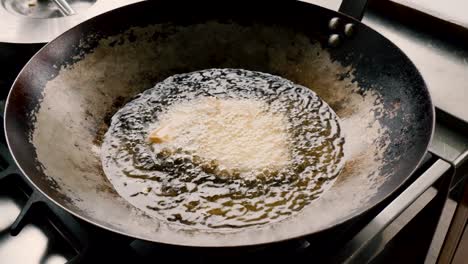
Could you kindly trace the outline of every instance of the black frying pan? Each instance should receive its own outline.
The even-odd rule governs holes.
[[[76,216],[107,229],[130,236],[157,242],[195,246],[239,246],[274,242],[320,232],[359,216],[376,206],[401,186],[417,166],[427,149],[434,127],[434,111],[428,91],[417,69],[399,48],[376,32],[351,17],[306,3],[287,1],[265,4],[253,1],[247,5],[237,1],[192,1],[181,3],[173,1],[154,1],[135,4],[96,17],[66,32],[40,50],[20,73],[9,95],[5,112],[5,128],[9,147],[18,165],[31,182],[49,198]],[[172,223],[149,216],[120,197],[102,172],[99,154],[100,142],[112,115],[133,96],[171,75],[208,68],[240,68],[275,74],[312,89],[330,105],[341,119],[345,135],[346,165],[332,187],[298,214],[284,221],[241,229],[200,229]],[[351,14],[359,15],[348,0],[343,6]]]

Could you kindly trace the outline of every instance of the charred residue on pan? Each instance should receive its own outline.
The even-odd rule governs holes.
[[[101,146],[104,135],[107,131],[111,122],[111,119],[114,113],[118,111],[126,102],[128,100],[123,97],[117,97],[112,104],[112,106],[104,117],[103,121],[97,129],[93,143],[97,145],[97,146]],[[87,112],[85,114],[92,115],[91,113]]]

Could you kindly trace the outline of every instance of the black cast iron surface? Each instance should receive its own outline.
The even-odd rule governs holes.
[[[397,189],[406,180],[422,158],[427,148],[433,129],[433,108],[425,85],[417,70],[405,55],[396,47],[371,29],[342,15],[314,6],[301,3],[295,3],[288,5],[272,5],[269,13],[263,17],[261,21],[257,20],[258,12],[264,7],[253,4],[247,13],[241,6],[232,3],[220,14],[206,11],[197,4],[188,8],[200,11],[194,16],[182,16],[174,4],[160,3],[153,7],[151,2],[137,4],[127,8],[117,10],[84,23],[70,31],[48,45],[38,53],[21,74],[14,86],[8,101],[6,129],[10,146],[17,161],[28,176],[44,193],[72,212],[86,219],[97,222],[108,228],[116,230],[114,225],[106,225],[106,219],[98,219],[85,215],[84,211],[70,205],[66,196],[51,187],[42,170],[37,170],[34,147],[29,140],[29,135],[32,128],[31,113],[41,100],[43,87],[51,75],[55,75],[60,67],[53,67],[52,61],[60,65],[70,61],[77,51],[74,46],[82,36],[97,32],[103,35],[111,35],[131,26],[142,26],[178,18],[177,23],[181,25],[203,23],[208,20],[227,20],[236,17],[232,14],[244,14],[236,18],[240,24],[251,24],[253,20],[268,24],[280,24],[294,28],[300,32],[305,32],[314,39],[325,45],[329,32],[326,22],[332,17],[337,16],[354,23],[359,34],[344,43],[337,49],[329,49],[331,56],[343,64],[355,67],[355,79],[360,85],[360,92],[364,93],[375,90],[381,95],[385,110],[394,109],[397,104],[396,113],[398,119],[383,115],[378,120],[388,128],[391,145],[385,153],[383,171],[391,176],[378,189],[377,194],[366,204],[361,205],[353,214],[348,216],[346,220],[362,214],[381,202]],[[247,62],[239,64],[248,68],[261,69],[265,66],[260,62]],[[298,14],[292,19],[279,19],[284,12]],[[171,69],[175,72],[193,70],[191,65],[188,69]],[[342,223],[343,219],[330,223],[329,227]],[[154,16],[154,10],[165,10],[158,16]],[[219,62],[214,59],[209,66],[216,66]],[[123,229],[117,230],[122,233],[133,234]],[[145,238],[159,240],[158,236]],[[231,245],[227,237],[225,243]],[[186,243],[195,245],[194,241]]]

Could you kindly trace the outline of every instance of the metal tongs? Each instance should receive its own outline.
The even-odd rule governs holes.
[[[61,13],[65,16],[70,16],[76,14],[75,10],[73,9],[67,1],[68,0],[53,0],[53,1],[58,7]]]

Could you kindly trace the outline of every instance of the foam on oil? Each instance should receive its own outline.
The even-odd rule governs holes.
[[[343,150],[344,140],[337,117],[331,108],[309,89],[279,77],[263,73],[237,69],[210,69],[201,71],[173,76],[137,96],[114,115],[102,146],[102,162],[105,173],[120,195],[137,207],[151,215],[167,221],[204,228],[239,228],[282,220],[298,212],[331,186],[344,165]],[[232,154],[234,141],[218,144],[210,138],[206,128],[187,130],[188,125],[182,130],[187,136],[183,140],[160,144],[151,144],[148,140],[148,133],[165,122],[175,109],[196,109],[200,101],[213,99],[235,109],[236,100],[239,106],[251,107],[259,120],[265,118],[276,127],[275,144],[265,141],[263,145],[259,137],[244,137],[241,142],[249,151],[239,153],[250,153],[258,146],[257,155],[264,153],[275,155],[276,162],[268,162],[269,158],[252,155],[252,159],[231,156],[231,160],[222,158]],[[222,147],[226,149],[218,150],[212,148],[206,153],[206,146]],[[196,134],[204,140],[189,140]],[[221,130],[216,132],[218,139],[223,140]],[[231,125],[236,123],[227,123],[219,118],[221,125]],[[193,123],[203,127],[207,123],[199,121]],[[284,160],[277,157],[284,154]],[[183,117],[192,117],[188,113]],[[268,143],[268,147],[261,149]],[[231,127],[230,132],[236,128]]]
[[[183,149],[192,158],[198,155],[200,159],[216,162],[217,175],[225,174],[230,177],[238,173],[241,178],[255,177],[264,170],[277,170],[288,165],[291,161],[289,146],[290,140],[288,129],[289,120],[279,111],[272,111],[271,106],[262,101],[254,99],[221,99],[214,97],[202,97],[175,104],[171,106],[160,116],[155,129],[149,136],[150,141],[154,142],[152,152],[159,153],[166,150],[173,152],[179,148]]]

